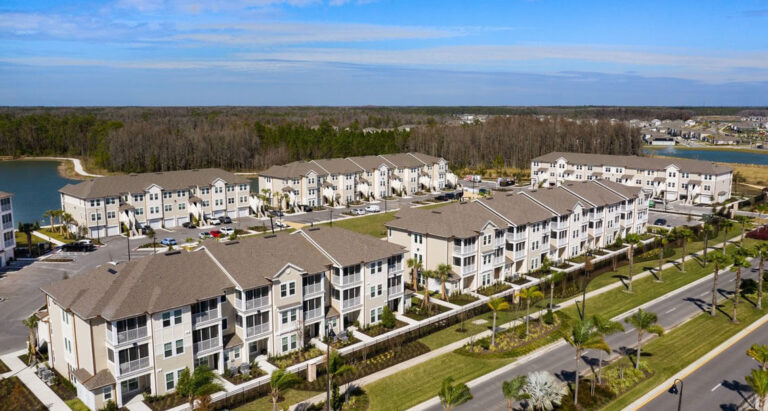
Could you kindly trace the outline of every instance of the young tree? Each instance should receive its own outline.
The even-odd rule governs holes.
[[[447,377],[442,381],[438,396],[445,411],[451,411],[454,407],[465,403],[473,398],[473,397],[469,388],[466,384],[461,383],[457,384],[453,384],[453,377]]]
[[[628,253],[627,251],[629,262],[629,276],[628,291],[633,292],[632,284],[633,276],[633,270],[634,250],[635,246],[641,242],[639,234],[633,233],[629,233],[625,239],[625,243],[629,244]]]
[[[750,268],[751,264],[747,258],[751,256],[753,252],[751,249],[747,249],[740,247],[737,251],[733,259],[733,265],[736,269],[736,276],[734,286],[734,292],[733,309],[732,322],[736,324],[738,323],[737,314],[737,310],[740,297],[742,277],[742,269]]]
[[[443,300],[447,300],[446,283],[450,276],[452,268],[451,264],[439,264],[436,271],[437,278],[439,278],[441,282],[441,295]]]
[[[675,230],[670,230],[669,232],[661,236],[659,241],[661,246],[659,250],[658,268],[657,269],[658,277],[658,281],[663,282],[662,272],[663,260],[666,247],[669,243],[676,240],[676,234]]]
[[[510,307],[508,302],[503,298],[497,298],[491,300],[487,303],[489,307],[493,312],[492,333],[491,346],[495,346],[496,323],[497,319],[497,312],[504,310],[508,310]]]
[[[764,344],[753,344],[746,352],[747,355],[752,358],[760,364],[762,370],[768,370],[768,345]]]
[[[703,258],[705,262],[707,258],[708,243],[709,239],[709,238],[713,233],[714,229],[713,225],[710,223],[704,223],[701,228],[701,232],[702,232],[704,236],[703,253]]]
[[[19,222],[18,225],[18,231],[26,235],[27,243],[27,247],[30,258],[33,254],[32,241],[32,232],[35,232],[34,224],[29,223],[25,223]]]
[[[615,333],[620,331],[624,331],[624,327],[618,322],[612,321],[599,315],[593,315],[591,319],[595,327],[596,332],[604,337]],[[604,351],[600,351],[600,356],[598,366],[598,371],[597,375],[598,383],[602,383],[601,377],[601,373],[603,360],[603,355]]]
[[[36,336],[37,326],[39,321],[38,317],[34,313],[31,316],[24,320],[23,319],[23,323],[29,330],[28,353],[28,363],[31,364],[34,359],[36,352]]]
[[[146,236],[152,240],[153,248],[153,254],[156,254],[156,232],[150,227],[147,232]]]
[[[338,384],[337,379],[342,378],[346,374],[355,372],[355,367],[346,363],[344,359],[338,351],[335,350],[331,352],[328,364],[328,370],[332,383]]]
[[[519,298],[526,301],[526,335],[530,334],[529,333],[530,306],[533,300],[537,300],[544,297],[544,294],[539,290],[537,286],[521,289],[518,294]]]
[[[658,318],[656,314],[639,308],[632,316],[626,318],[625,322],[632,325],[636,328],[638,337],[638,343],[636,355],[637,356],[635,368],[639,369],[641,354],[642,340],[644,333],[649,333],[656,334],[660,336],[663,335],[664,331],[663,327],[657,325]]]
[[[414,292],[418,291],[417,274],[422,268],[422,263],[415,258],[410,258],[406,260],[407,267],[411,270],[412,285]]]
[[[189,368],[185,368],[180,375],[176,389],[176,393],[182,397],[186,397],[190,405],[190,409],[194,409],[195,401],[208,397],[215,392],[223,390],[223,386],[215,382],[216,374],[206,366],[199,366],[194,369],[194,372],[190,372]]]
[[[280,397],[280,392],[289,388],[300,382],[300,378],[296,375],[285,370],[285,368],[281,368],[272,372],[270,380],[270,394],[273,405],[273,411],[277,411],[277,403]]]
[[[388,305],[385,305],[382,312],[381,323],[383,327],[390,329],[394,328],[396,325],[396,317],[390,309]]]
[[[764,270],[764,263],[768,255],[768,242],[761,242],[755,246],[755,250],[756,254],[759,258],[758,273],[758,283],[757,298],[756,309],[762,309],[762,296],[763,292]]]
[[[734,220],[740,225],[741,233],[740,242],[740,246],[743,246],[744,237],[746,225],[750,223],[751,222],[751,218],[747,216],[740,215],[736,215],[735,217],[734,215]]]
[[[430,304],[429,297],[430,299],[429,288],[429,279],[437,277],[435,271],[429,270],[422,270],[421,275],[425,282],[423,290],[422,309],[430,309]]]
[[[757,411],[766,411],[766,397],[768,397],[768,370],[754,369],[749,376],[745,376],[745,380],[752,389],[758,400],[758,404]]]
[[[553,304],[555,281],[555,274],[552,273],[551,267],[552,263],[546,256],[542,260],[540,270],[543,276],[543,277],[547,278],[547,283],[549,284],[550,292],[550,296],[549,309],[552,310],[553,308]]]
[[[503,382],[502,387],[502,391],[507,403],[507,411],[512,411],[515,402],[523,401],[529,399],[530,395],[524,392],[524,388],[527,382],[527,377],[520,375],[521,376],[516,376],[512,379]]]
[[[715,316],[717,307],[717,288],[719,273],[720,270],[725,268],[729,263],[730,265],[731,259],[724,252],[720,251],[712,251],[707,257],[707,262],[713,263],[714,267],[713,281],[712,294],[712,300],[710,312],[710,316]]]
[[[610,353],[610,348],[599,333],[590,319],[585,320],[576,320],[572,326],[570,335],[564,335],[564,339],[575,349],[576,355],[576,369],[575,378],[574,401],[574,405],[578,405],[578,389],[580,377],[580,367],[582,360],[581,356],[584,350],[589,349],[597,349],[605,352]]]
[[[725,254],[727,245],[728,231],[734,226],[734,222],[732,220],[725,218],[721,218],[718,223],[719,229],[723,231],[723,241],[722,250]]]
[[[693,238],[694,235],[692,230],[686,226],[682,226],[677,229],[677,236],[681,239],[682,247],[682,259],[681,272],[685,273],[685,260],[687,255],[686,246],[688,241]]]

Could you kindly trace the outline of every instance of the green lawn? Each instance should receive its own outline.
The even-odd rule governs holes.
[[[370,235],[379,238],[385,237],[387,233],[386,228],[384,224],[395,219],[394,218],[395,212],[390,212],[384,213],[383,212],[362,217],[346,219],[333,222],[333,226],[342,228],[364,234]],[[321,225],[329,225],[327,222]]]
[[[306,400],[320,393],[321,392],[308,391],[304,391],[289,389],[280,394],[285,399],[278,403],[278,409],[283,409],[283,406],[297,404]],[[272,411],[272,404],[271,397],[268,395],[239,407],[235,408],[235,410],[246,411]]]
[[[428,210],[439,208],[450,204],[456,203],[459,202],[455,200],[453,201],[445,202],[427,205],[419,207],[418,206],[419,209]]]
[[[764,315],[765,311],[758,311],[749,303],[742,299],[738,312],[740,324],[734,324],[720,312],[714,319],[704,312],[681,326],[674,329],[662,337],[653,340],[643,346],[643,359],[654,373],[651,377],[641,382],[612,402],[606,409],[611,410],[621,410],[640,397],[670,377],[707,353]],[[722,304],[722,310],[730,315],[732,311],[732,305],[729,301]]]
[[[0,374],[2,374],[10,371],[10,370],[5,363],[0,360]]]
[[[67,400],[66,403],[72,410],[77,411],[90,411],[90,409],[78,398],[72,398],[74,399]]]
[[[15,233],[16,245],[18,246],[22,246],[26,247],[27,245],[27,238],[26,234],[16,231]],[[41,243],[45,243],[46,241],[40,238],[33,235],[31,237],[32,243],[33,245]]]
[[[47,228],[43,228],[39,230],[38,231],[43,234],[51,237],[57,240],[65,243],[69,243],[75,241],[72,239],[67,239],[56,230],[51,230]]]

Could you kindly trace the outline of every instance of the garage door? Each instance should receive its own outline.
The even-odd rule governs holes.
[[[237,210],[230,210],[232,211],[228,211],[227,214],[230,218],[236,218],[237,216]]]
[[[159,229],[162,228],[162,220],[160,219],[156,219],[154,220],[149,220],[149,224],[151,228],[155,229]]]
[[[245,209],[241,209],[239,212],[239,216],[244,217],[249,215],[249,211],[246,207]]]
[[[176,220],[172,218],[170,218],[164,220],[164,226],[167,228],[171,228],[176,226]]]
[[[93,228],[91,228],[90,231],[90,237],[93,238],[98,238],[105,235],[101,229]]]
[[[107,236],[115,236],[119,234],[119,227],[117,226],[111,226],[107,228]]]
[[[189,221],[189,217],[179,217],[177,220],[177,226],[181,226],[185,223],[188,223]]]
[[[225,210],[217,210],[219,211],[214,211],[214,214],[213,212],[214,217],[220,217],[225,215]]]

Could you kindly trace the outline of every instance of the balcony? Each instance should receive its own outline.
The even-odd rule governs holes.
[[[11,239],[5,240],[4,243],[5,248],[9,248],[13,246],[14,246],[14,240],[12,237]]]
[[[505,238],[506,237],[502,236],[500,237],[495,237],[494,240],[494,246],[496,247],[500,247],[504,246]]]
[[[0,211],[4,212],[7,211],[11,210],[11,206],[9,201],[8,203],[2,204],[0,207]]]
[[[517,242],[526,240],[527,236],[527,232],[525,231],[521,231],[523,232],[507,232],[507,241],[510,242]]]
[[[564,221],[556,221],[551,223],[551,228],[554,232],[555,231],[563,230],[568,228],[568,221],[566,220]]]
[[[334,285],[345,286],[357,284],[362,281],[362,274],[360,273],[355,274],[343,276],[332,275],[332,281]]]
[[[3,230],[7,230],[13,228],[13,223],[12,221],[8,221],[3,223],[2,228]]]
[[[402,262],[397,264],[392,264],[388,265],[388,271],[391,275],[392,274],[399,272],[403,270],[403,266]]]
[[[503,255],[499,256],[494,256],[493,263],[493,265],[498,266],[496,265],[503,264],[504,264],[505,260]]]
[[[322,317],[323,315],[323,310],[320,308],[314,308],[316,309],[309,310],[305,310],[304,313],[304,322],[309,321],[317,319]]]
[[[551,240],[551,244],[558,248],[562,247],[566,245],[568,241],[568,237],[566,235],[565,237],[559,238],[554,238],[554,236]]]
[[[259,324],[249,327],[246,328],[246,334],[247,338],[254,337],[264,333],[266,333],[270,331],[270,325],[267,321],[267,323],[263,323]]]
[[[136,340],[145,338],[148,334],[146,325],[145,327],[136,328],[117,332],[117,344],[121,344]]]
[[[220,341],[218,337],[212,338],[194,343],[194,352],[197,354],[215,349],[220,347]]]
[[[593,235],[598,235],[602,234],[603,230],[603,227],[601,226],[599,227],[594,227],[592,228],[593,232]]]
[[[461,266],[460,269],[460,273],[462,276],[470,274],[476,271],[476,267],[473,263],[472,265]]]
[[[344,309],[348,309],[356,307],[361,305],[361,297],[357,297],[355,298],[344,300],[342,302],[342,308]]]
[[[602,219],[604,215],[604,211],[599,211],[601,212],[591,212],[590,215],[590,220],[598,220]]]
[[[307,297],[316,294],[321,293],[324,291],[323,282],[321,281],[311,285],[303,286],[303,291],[304,297]]]
[[[466,255],[476,253],[477,249],[476,243],[472,245],[466,246],[460,246],[454,245],[453,250],[454,254],[457,255]]]
[[[514,251],[513,260],[515,261],[519,261],[524,259],[526,255],[526,254],[525,250]]]
[[[264,307],[269,305],[269,296],[263,296],[265,297],[256,298],[243,301],[239,299],[235,299],[236,306],[242,310],[246,310],[247,311],[260,308],[260,307]]]
[[[219,310],[218,309],[214,309],[196,313],[192,315],[193,324],[197,325],[198,324],[211,321],[216,320],[220,318]]]
[[[131,373],[140,371],[150,367],[149,356],[126,362],[119,363],[119,376],[125,375]]]
[[[393,296],[399,294],[403,292],[403,289],[402,284],[400,285],[388,287],[388,294],[389,296]]]

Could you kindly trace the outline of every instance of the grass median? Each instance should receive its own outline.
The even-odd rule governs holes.
[[[395,219],[395,212],[382,212],[361,217],[344,219],[332,222],[334,227],[338,227],[379,238],[385,237],[387,233],[384,224]],[[325,223],[320,226],[328,226],[330,223]],[[342,211],[335,211],[334,214]]]

